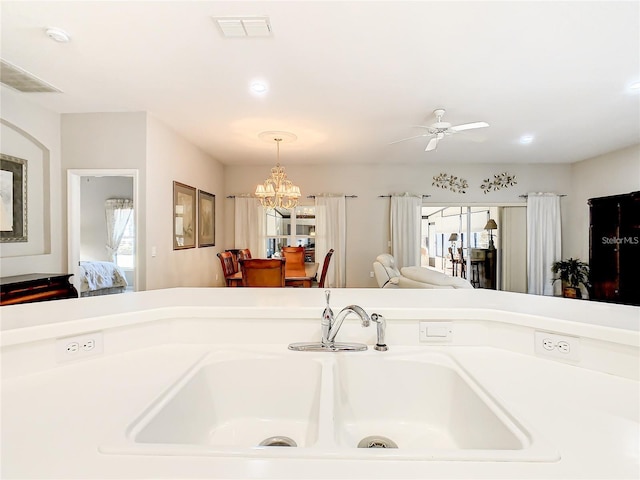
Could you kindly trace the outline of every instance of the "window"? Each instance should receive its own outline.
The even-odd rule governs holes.
[[[132,213],[129,218],[124,230],[124,232],[116,253],[116,264],[122,268],[129,269],[134,269],[135,231],[134,216]]]
[[[266,244],[267,257],[278,256],[283,246],[301,246],[305,247],[305,261],[310,262],[315,262],[315,206],[299,206],[294,209],[288,210],[276,208],[265,212],[266,218]]]

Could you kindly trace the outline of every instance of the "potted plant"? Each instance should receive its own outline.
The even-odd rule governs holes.
[[[589,284],[589,265],[577,259],[571,258],[567,260],[558,261],[553,263],[551,269],[553,273],[557,275],[553,280],[554,284],[557,280],[561,280],[563,285],[563,296],[567,298],[582,298],[580,287],[581,284],[588,288]]]

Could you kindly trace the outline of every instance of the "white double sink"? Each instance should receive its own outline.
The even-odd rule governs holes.
[[[125,428],[119,441],[109,441],[99,447],[103,453],[154,455],[200,455],[309,458],[380,458],[422,460],[528,461],[557,461],[559,456],[555,448],[516,418],[464,370],[452,356],[433,352],[392,352],[322,353],[290,352],[283,346],[281,354],[267,351],[217,350],[205,356]],[[296,446],[282,446],[281,438]]]

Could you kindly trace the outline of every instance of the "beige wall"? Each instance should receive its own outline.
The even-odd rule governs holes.
[[[64,225],[62,217],[61,202],[61,177],[60,116],[28,101],[25,96],[2,85],[0,93],[2,123],[0,130],[3,153],[27,160],[28,189],[27,194],[27,225],[28,241],[14,244],[4,243],[0,245],[0,273],[3,277],[31,273],[56,273],[66,271],[66,260],[62,251]]]
[[[138,283],[135,287],[140,290],[146,289],[146,257],[144,253],[146,210],[145,194],[146,190],[146,122],[147,114],[143,112],[131,112],[127,113],[100,113],[62,114],[62,164],[63,218],[65,223],[64,238],[67,237],[66,225],[67,219],[66,203],[67,187],[67,169],[95,169],[100,170],[117,169],[134,169],[138,171],[138,203],[135,207],[138,223],[141,227],[138,233],[138,243],[141,247],[138,258]],[[63,254],[66,263],[67,255],[67,246],[65,241]]]
[[[224,285],[220,264],[215,254],[222,250],[224,236],[222,230],[224,197],[223,168],[221,164],[182,138],[161,122],[150,115],[147,120],[147,209],[145,254],[147,261],[147,289],[157,289],[169,287],[220,286]],[[216,195],[216,245],[212,247],[197,248],[181,250],[173,250],[173,180]],[[156,256],[152,258],[151,253],[155,247]]]
[[[563,248],[565,257],[576,257],[588,262],[589,254],[589,208],[586,200],[591,198],[629,193],[635,191],[640,191],[640,144],[634,146],[571,164],[571,178],[572,182],[569,209],[567,235]]]
[[[389,230],[389,199],[377,196],[406,191],[431,195],[424,204],[509,204],[526,202],[519,195],[532,191],[568,193],[571,186],[571,165],[521,164],[436,164],[426,161],[421,165],[340,165],[318,166],[295,165],[294,160],[285,164],[288,176],[301,187],[303,196],[320,193],[342,193],[359,197],[347,200],[347,287],[374,287],[378,284],[370,276],[373,261],[379,253],[388,252]],[[225,188],[227,196],[253,192],[256,184],[262,181],[267,176],[270,166],[225,166]],[[465,195],[432,187],[432,177],[440,173],[447,173],[465,178],[471,186]],[[480,187],[484,179],[505,171],[516,175],[518,185],[504,190],[484,194]],[[233,200],[225,200],[225,248],[233,247]],[[565,211],[564,200],[561,208]]]

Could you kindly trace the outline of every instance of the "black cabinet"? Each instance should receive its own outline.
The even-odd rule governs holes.
[[[588,204],[590,208],[590,240],[589,257],[591,289],[590,294],[591,299],[632,305],[640,305],[640,279],[639,275],[640,257],[640,192],[634,192],[629,194],[589,199]]]
[[[7,305],[70,298],[78,298],[78,293],[74,286],[68,281],[72,274],[28,274],[18,276],[4,277],[0,279],[0,305]]]

